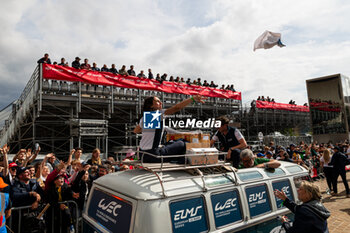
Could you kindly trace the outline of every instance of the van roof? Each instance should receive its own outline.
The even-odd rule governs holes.
[[[100,186],[104,187],[112,191],[117,192],[134,199],[148,200],[164,198],[162,186],[163,184],[166,196],[171,197],[185,194],[203,192],[203,188],[212,189],[216,189],[220,187],[234,185],[236,181],[239,184],[244,184],[248,183],[261,182],[261,179],[271,179],[300,174],[304,175],[308,172],[305,168],[293,163],[280,161],[282,165],[276,170],[276,175],[269,175],[267,170],[259,168],[255,168],[239,169],[236,175],[232,172],[210,175],[204,175],[204,179],[200,176],[194,176],[183,170],[177,171],[169,171],[159,174],[159,178],[153,173],[142,169],[130,170],[108,174],[94,181],[94,184]],[[260,176],[260,177],[253,176],[256,174]],[[205,185],[202,184],[205,179]],[[163,179],[161,183],[159,179]]]

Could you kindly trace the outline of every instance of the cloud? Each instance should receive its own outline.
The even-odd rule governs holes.
[[[236,89],[242,92],[244,104],[261,95],[273,97],[280,102],[288,102],[291,98],[302,104],[307,101],[305,83],[306,79],[337,73],[349,74],[349,39],[350,29],[346,24],[349,20],[350,3],[343,1],[326,0],[294,1],[257,0],[179,1],[149,1],[145,0],[119,1],[107,0],[98,2],[91,0],[83,1],[28,1],[5,1],[0,10],[0,26],[2,33],[0,40],[0,80],[2,84],[0,106],[5,106],[19,96],[35,67],[37,61],[45,52],[49,53],[52,61],[58,61],[62,57],[71,62],[75,56],[85,57],[99,65],[115,63],[117,66],[134,64],[137,70],[151,68],[156,73],[167,73],[171,75],[212,80],[220,84],[235,84]],[[254,40],[265,30],[281,32],[283,41],[288,47],[252,52]]]

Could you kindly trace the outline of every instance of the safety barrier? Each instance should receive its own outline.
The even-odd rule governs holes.
[[[47,219],[48,210],[46,209],[50,206],[43,204],[33,211],[31,207],[32,206],[14,207],[10,210],[12,211],[10,218],[6,220],[6,224],[9,231],[7,232],[29,232],[33,233],[38,232],[66,232],[62,228],[63,224],[62,223],[62,212],[60,212],[60,218],[61,222],[59,224],[55,223],[50,226],[48,226],[46,221]],[[75,232],[79,232],[79,221],[81,221],[79,218],[79,210],[76,201],[65,201],[63,202],[59,202],[59,204],[66,204],[70,208],[75,229]],[[55,222],[54,221],[54,210],[55,209],[51,208],[51,217],[52,215],[51,223]],[[23,229],[23,227],[31,227],[28,229]],[[32,221],[29,225],[26,221]],[[53,228],[59,226],[59,229],[55,229]]]

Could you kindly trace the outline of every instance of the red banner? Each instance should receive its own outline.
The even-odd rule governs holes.
[[[140,78],[132,76],[126,76],[104,72],[90,71],[81,69],[77,69],[70,67],[65,67],[56,65],[42,64],[43,72],[43,78],[48,79],[67,81],[88,83],[92,84],[108,86],[114,86],[118,87],[140,89],[158,91],[169,93],[173,93],[189,95],[199,95],[211,97],[226,98],[230,99],[241,100],[241,92],[236,92],[208,87],[193,85],[188,85],[185,83],[179,83],[164,81],[162,84],[153,79],[151,80],[147,78]]]
[[[321,111],[330,112],[339,112],[341,111],[341,107],[340,109],[339,104],[332,104],[325,102],[311,102],[310,105],[311,108]]]
[[[256,101],[256,108],[269,109],[283,110],[292,111],[309,112],[309,108],[308,106],[294,105],[281,103],[277,103],[265,101]]]

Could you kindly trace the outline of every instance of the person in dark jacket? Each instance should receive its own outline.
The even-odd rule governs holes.
[[[64,182],[64,178],[62,174],[58,174],[53,180],[47,193],[47,202],[51,205],[47,211],[48,232],[59,232],[60,228],[63,230],[60,232],[68,232],[73,229],[73,224],[71,216],[71,212],[69,208],[66,204],[60,202],[68,201],[73,199],[73,193],[70,187]],[[79,196],[74,196],[77,197]]]
[[[43,57],[37,61],[38,64],[42,63],[51,64],[51,59],[50,61],[49,55],[50,54],[46,53],[44,55],[44,57]]]
[[[81,67],[80,60],[82,60],[78,57],[76,57],[74,61],[72,63],[72,67],[78,69],[82,68]]]
[[[30,173],[28,169],[28,168],[23,167],[19,167],[17,171],[17,176],[18,180],[16,180],[11,188],[10,194],[12,202],[14,207],[27,206],[32,206],[32,210],[37,208],[40,201],[44,195],[44,193],[39,184],[35,179],[30,179]]]
[[[330,217],[330,213],[323,205],[320,201],[321,199],[321,195],[319,187],[316,185],[307,181],[302,181],[298,190],[298,199],[304,203],[300,205],[298,205],[291,200],[287,198],[286,194],[283,191],[275,190],[274,194],[278,198],[283,200],[283,205],[293,212],[295,215],[295,217],[292,225],[285,216],[282,217],[283,227],[287,233],[328,233],[327,219]]]
[[[220,141],[221,145],[221,149],[220,150],[224,152],[227,152],[227,160],[231,161],[234,167],[238,168],[239,167],[241,150],[245,149],[247,146],[247,144],[243,136],[239,130],[233,127],[229,126],[229,119],[225,116],[220,116],[220,117],[215,120],[217,120],[221,122],[221,126],[219,127],[217,131],[214,135],[211,140],[210,145],[213,146],[216,141]]]
[[[90,165],[86,163],[82,163],[84,164],[81,164],[81,169],[75,179],[72,186],[72,191],[76,193],[79,193],[79,196],[80,197],[72,199],[78,204],[79,211],[80,209],[80,214],[82,213],[84,206],[85,202],[87,199],[88,194],[91,187],[91,183],[89,179],[89,173],[88,171],[90,167]]]
[[[350,198],[350,192],[348,184],[346,177],[346,174],[345,167],[349,162],[347,158],[347,156],[340,152],[340,148],[337,146],[335,147],[334,148],[334,152],[335,152],[329,164],[329,165],[333,165],[333,182],[332,180],[333,187],[333,191],[335,191],[331,194],[335,196],[338,195],[337,190],[337,181],[340,174],[346,190],[346,197],[349,198]]]

